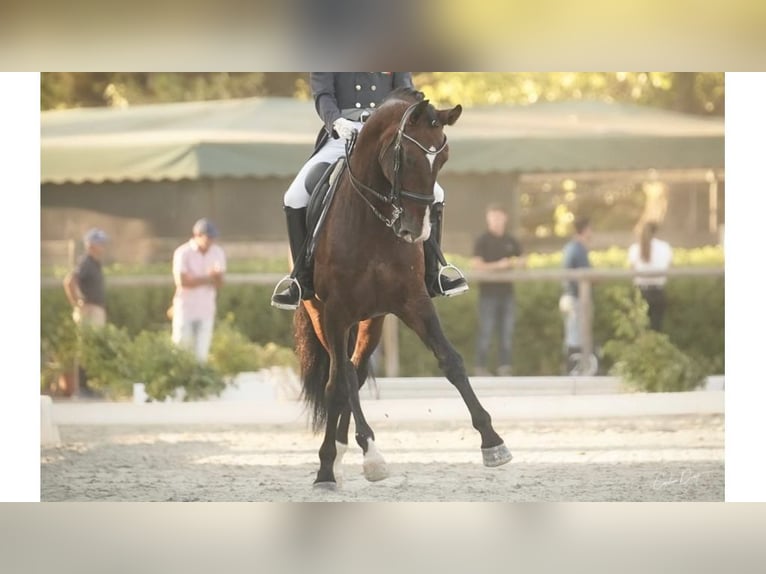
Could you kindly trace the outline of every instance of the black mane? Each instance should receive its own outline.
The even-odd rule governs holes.
[[[410,87],[399,87],[392,91],[383,101],[381,105],[394,101],[403,101],[412,104],[425,100],[425,94],[422,92]],[[426,112],[430,124],[435,127],[440,125],[436,114],[436,110],[433,105],[429,104]]]
[[[388,94],[382,103],[388,102],[390,100],[402,100],[414,103],[421,101],[425,98],[425,94],[422,92],[409,87],[399,87]]]

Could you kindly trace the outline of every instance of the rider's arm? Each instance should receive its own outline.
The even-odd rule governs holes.
[[[333,124],[341,115],[335,94],[335,72],[310,72],[310,83],[316,109],[325,126],[325,128],[329,134],[333,134]]]
[[[173,257],[173,275],[175,284],[177,288],[194,288],[207,285],[215,285],[216,278],[212,272],[208,275],[202,276],[193,275],[188,268],[188,265],[182,249],[177,249]]]

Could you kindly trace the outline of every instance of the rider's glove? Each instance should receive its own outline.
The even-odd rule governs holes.
[[[346,140],[350,140],[356,130],[354,123],[347,119],[341,117],[336,120],[333,124],[333,128],[340,138],[342,138]]]

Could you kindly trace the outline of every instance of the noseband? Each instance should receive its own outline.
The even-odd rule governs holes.
[[[416,106],[422,102],[418,102],[408,107],[401,119],[395,139],[381,150],[379,157],[380,162],[387,151],[393,144],[394,150],[393,166],[394,170],[390,191],[387,195],[381,193],[363,183],[352,173],[349,156],[356,140],[357,134],[355,133],[351,140],[346,142],[346,163],[352,187],[367,204],[376,216],[388,227],[392,227],[400,217],[404,210],[401,203],[402,198],[422,204],[432,204],[434,199],[434,194],[420,194],[405,190],[401,185],[401,169],[403,154],[402,143],[403,139],[411,141],[427,155],[437,156],[447,147],[447,138],[445,134],[442,146],[438,150],[428,149],[411,136],[405,133],[406,123]],[[390,218],[385,217],[365,196],[363,191],[367,191],[383,202],[392,206],[392,214]]]

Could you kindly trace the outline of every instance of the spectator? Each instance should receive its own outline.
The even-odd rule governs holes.
[[[512,283],[481,282],[479,286],[479,333],[477,339],[475,372],[477,376],[485,376],[490,374],[487,368],[487,360],[492,337],[497,329],[499,332],[498,363],[497,374],[501,376],[511,375],[511,363],[512,340],[515,318],[515,305],[513,287]],[[478,238],[475,244],[471,267],[478,271],[499,271],[523,267],[525,263],[520,244],[507,230],[508,213],[499,205],[489,205],[486,211],[487,231]]]
[[[92,228],[85,234],[83,240],[86,252],[72,271],[65,277],[63,285],[66,296],[73,309],[72,317],[78,328],[85,326],[93,328],[102,328],[106,323],[106,308],[105,285],[102,264],[108,240],[107,234],[102,229]],[[83,397],[90,397],[95,396],[94,391],[88,387],[85,372],[79,366],[75,366],[76,375],[74,385],[73,395]]]
[[[628,251],[628,262],[631,268],[637,271],[664,271],[670,267],[672,259],[672,249],[668,243],[656,238],[658,227],[656,222],[647,222],[641,230],[640,241],[631,245]],[[664,287],[667,279],[664,275],[654,277],[635,277],[634,283],[648,304],[648,313],[651,329],[657,331],[661,330],[666,304],[666,300]]]
[[[218,236],[217,229],[210,220],[202,218],[193,225],[193,237],[175,250],[173,257],[173,274],[176,287],[172,310],[172,339],[175,344],[185,347],[194,352],[200,362],[206,362],[212,340],[216,310],[216,302],[217,290],[222,286],[226,265],[224,250],[214,242]]]
[[[565,323],[565,342],[567,362],[566,373],[570,372],[574,366],[574,355],[579,356],[582,346],[582,321],[578,280],[564,281],[564,292],[560,300],[560,310],[564,313]],[[588,246],[591,240],[592,233],[589,218],[580,218],[575,221],[575,233],[573,237],[563,248],[563,265],[565,269],[591,268]]]

